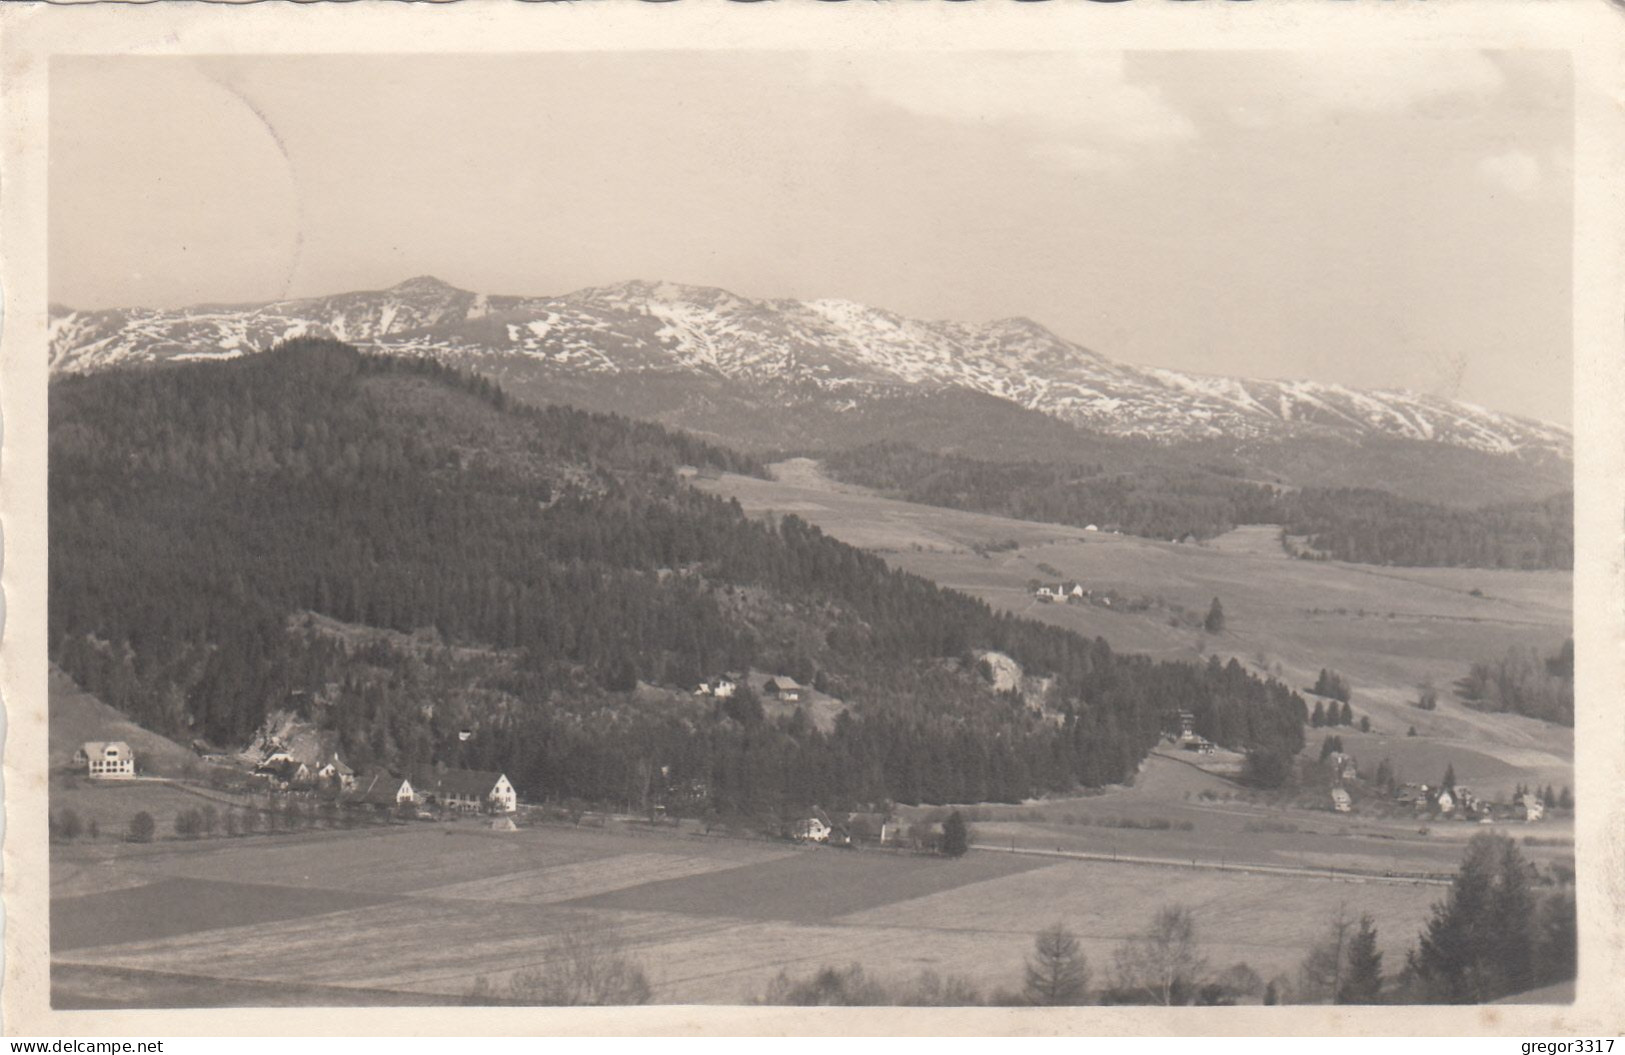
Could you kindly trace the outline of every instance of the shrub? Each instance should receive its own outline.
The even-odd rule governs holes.
[[[178,812],[174,821],[174,829],[177,835],[189,839],[198,837],[203,831],[203,819],[200,811],[193,809]]]
[[[143,811],[134,815],[129,822],[126,837],[128,842],[147,843],[153,840],[156,830],[156,824],[150,813]]]
[[[74,810],[65,808],[55,817],[53,825],[56,836],[65,841],[71,841],[81,834],[82,828],[80,819]]]

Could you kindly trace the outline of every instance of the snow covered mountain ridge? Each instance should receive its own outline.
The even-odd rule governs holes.
[[[1320,382],[1220,378],[1120,364],[1020,317],[981,324],[917,320],[845,300],[749,300],[720,289],[635,281],[543,298],[474,294],[429,277],[417,277],[386,290],[247,305],[202,305],[174,310],[116,309],[83,312],[52,306],[49,361],[53,374],[84,373],[113,367],[240,356],[297,336],[330,336],[376,351],[426,355],[472,369],[606,386],[686,373],[762,394],[847,401],[909,389],[957,387],[993,395],[1070,423],[1108,434],[1174,440],[1209,437],[1278,438],[1302,432],[1360,437],[1382,435],[1447,444],[1497,454],[1572,454],[1568,430],[1440,397],[1397,391],[1361,390]]]

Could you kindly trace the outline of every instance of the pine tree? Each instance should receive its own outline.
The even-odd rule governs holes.
[[[1441,789],[1454,791],[1456,785],[1456,778],[1452,764],[1447,764],[1447,769],[1441,784]]]
[[[1339,724],[1346,726],[1351,726],[1354,720],[1351,705],[1346,701],[1342,703]]]
[[[1575,978],[1577,962],[1577,922],[1576,905],[1572,890],[1563,890],[1549,896],[1542,902],[1538,923],[1536,974],[1535,983],[1540,986]]]
[[[1528,865],[1511,839],[1486,833],[1473,837],[1446,898],[1434,906],[1430,919],[1408,963],[1424,996],[1433,1003],[1484,1003],[1527,987],[1532,973],[1533,907],[1529,889]]]
[[[1336,1002],[1342,1004],[1372,1004],[1380,1002],[1382,979],[1382,953],[1377,946],[1377,931],[1369,913],[1360,917],[1358,927],[1350,941],[1347,958],[1346,974]]]
[[[1207,633],[1214,634],[1221,634],[1225,628],[1225,616],[1223,608],[1219,599],[1214,597],[1209,610],[1204,621],[1204,628]]]
[[[1076,1005],[1084,1002],[1087,995],[1090,972],[1077,938],[1062,924],[1058,922],[1036,935],[1033,955],[1027,959],[1025,971],[1024,996],[1030,1004],[1045,1006]]]
[[[1317,700],[1311,713],[1311,725],[1315,728],[1322,728],[1326,723],[1326,714],[1324,706],[1321,701]]]
[[[1536,968],[1535,947],[1535,926],[1537,907],[1532,888],[1534,869],[1524,858],[1514,842],[1505,838],[1500,848],[1499,873],[1492,893],[1488,921],[1491,925],[1492,958],[1499,977],[1495,984],[1501,994],[1524,992],[1533,987]]]

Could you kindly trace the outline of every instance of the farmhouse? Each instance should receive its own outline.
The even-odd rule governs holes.
[[[421,768],[413,773],[414,789],[428,801],[447,809],[465,812],[485,812],[511,813],[517,810],[517,796],[515,790],[504,774],[499,772],[456,769]]]
[[[1543,819],[1545,806],[1539,797],[1530,793],[1526,793],[1518,797],[1514,804],[1516,809],[1523,819],[1529,822],[1535,822]]]
[[[97,779],[124,778],[135,777],[135,757],[128,743],[121,741],[104,742],[92,741],[84,743],[74,756],[74,765],[86,767],[86,776]]]
[[[797,823],[792,837],[800,841],[824,843],[829,841],[832,829],[823,819],[815,816],[807,818]]]
[[[1396,800],[1405,803],[1425,804],[1428,799],[1430,790],[1429,786],[1424,783],[1405,783],[1394,792]]]
[[[1448,788],[1441,788],[1434,802],[1439,812],[1445,814],[1449,814],[1455,809],[1456,801],[1454,796]]]
[[[311,785],[313,777],[310,767],[304,763],[283,755],[269,761],[263,762],[255,769],[255,776],[265,779],[275,788],[286,789]]]
[[[392,809],[404,803],[415,803],[416,794],[411,783],[406,779],[395,777],[387,773],[378,772],[357,778],[352,789],[344,795],[343,800],[346,804],[361,807],[372,807],[378,809]]]
[[[737,682],[727,677],[719,677],[701,683],[695,690],[695,696],[710,696],[720,699],[732,698],[737,690]]]
[[[343,762],[336,752],[314,770],[315,779],[326,786],[346,790],[354,787],[356,779],[353,769]]]
[[[844,827],[851,842],[870,842],[885,845],[895,841],[898,833],[895,821],[887,813],[858,811],[849,813]]]
[[[1331,799],[1333,811],[1345,813],[1352,811],[1352,799],[1347,790],[1341,787],[1336,787],[1331,790]]]
[[[792,678],[787,676],[779,675],[768,680],[764,687],[765,694],[770,698],[785,702],[798,702],[804,697],[805,688]]]

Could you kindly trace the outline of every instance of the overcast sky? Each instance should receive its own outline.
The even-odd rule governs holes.
[[[844,297],[920,317],[978,321],[1020,314],[1119,360],[1220,374],[1293,377],[1433,391],[1564,424],[1570,421],[1571,83],[1560,55],[1433,51],[1368,55],[1217,52],[824,54],[670,52],[459,57],[58,58],[51,73],[51,298],[81,308],[259,300],[378,288],[424,272],[480,292],[544,294],[638,278],[721,286],[748,297]]]

